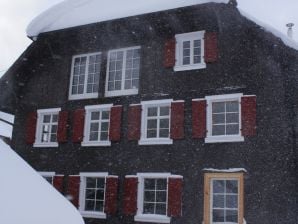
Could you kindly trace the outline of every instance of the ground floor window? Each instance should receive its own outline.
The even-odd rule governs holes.
[[[205,178],[204,215],[205,224],[243,224],[243,173],[206,173]]]

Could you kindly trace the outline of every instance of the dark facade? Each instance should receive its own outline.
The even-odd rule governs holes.
[[[135,211],[132,207],[131,215],[127,214],[131,204],[128,200],[126,176],[141,173],[170,173],[183,177],[183,186],[176,185],[178,197],[175,201],[179,201],[179,191],[182,190],[182,216],[177,204],[178,211],[172,213],[171,223],[202,223],[210,207],[206,208],[206,194],[213,194],[206,190],[207,174],[224,175],[217,180],[229,180],[229,174],[243,176],[244,193],[241,197],[238,187],[238,211],[243,210],[246,223],[262,224],[283,223],[292,224],[297,223],[297,151],[296,147],[297,115],[297,51],[286,46],[276,37],[242,16],[233,4],[220,4],[210,3],[120,19],[40,34],[37,40],[33,42],[26,56],[20,57],[18,67],[9,72],[15,84],[15,96],[12,101],[15,105],[15,120],[12,143],[13,148],[38,171],[54,172],[65,176],[55,182],[63,194],[73,194],[73,198],[79,194],[71,176],[78,175],[82,172],[105,172],[119,177],[116,190],[116,210],[103,219],[93,218],[86,218],[87,223],[133,223]],[[203,136],[194,139],[194,99],[203,99],[207,96],[234,94],[240,93],[244,96],[256,96],[256,130],[248,136],[243,136],[245,141],[206,143]],[[183,133],[170,144],[158,144],[140,145],[137,140],[131,140],[127,137],[131,131],[128,118],[131,104],[140,104],[141,102],[162,99],[184,100]],[[83,146],[73,139],[76,123],[74,119],[77,110],[89,105],[101,105],[105,104],[122,105],[120,140],[112,141],[111,146]],[[217,34],[216,60],[206,64],[205,68],[174,72],[173,67],[165,67],[165,43],[177,34],[201,31]],[[108,51],[133,46],[140,46],[139,94],[105,97]],[[27,126],[29,114],[35,111],[49,108],[58,108],[69,113],[66,117],[66,139],[56,147],[34,147],[26,142],[28,131]],[[68,100],[73,56],[93,52],[102,52],[98,97],[93,99]],[[228,168],[243,168],[227,172]],[[167,200],[167,209],[172,206]],[[217,170],[205,170],[210,167]],[[240,203],[243,196],[244,204]],[[244,223],[238,219],[237,223]]]

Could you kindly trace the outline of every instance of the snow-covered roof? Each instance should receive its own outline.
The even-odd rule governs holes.
[[[0,199],[1,197],[0,209],[1,213],[0,218],[0,224],[18,224],[22,223],[27,224],[64,224],[68,223],[75,224],[85,224],[80,214],[75,207],[58,192],[22,159],[8,146],[0,139],[0,177],[1,181],[0,190]]]
[[[221,3],[228,3],[230,0],[65,0],[42,13],[31,22],[27,28],[27,35],[31,37],[38,36],[40,33],[68,28],[83,25],[115,19],[144,14],[154,12],[177,8],[199,4],[210,3],[208,2]]]

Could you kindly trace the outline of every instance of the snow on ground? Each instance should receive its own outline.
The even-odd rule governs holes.
[[[0,119],[0,136],[6,137],[11,139],[12,135],[12,129],[13,129],[12,125],[6,124],[8,123],[2,122]]]
[[[40,33],[50,31],[82,25],[110,20],[120,18],[165,10],[194,5],[212,2],[219,3],[228,3],[230,0],[153,0],[65,0],[42,13],[31,22],[27,28],[27,35],[31,37],[36,36]]]
[[[14,123],[14,115],[13,115],[6,113],[0,111],[0,119],[4,120],[12,124]]]
[[[4,142],[0,140],[0,178],[1,182],[0,189],[0,197],[1,201],[0,206],[0,224],[67,224],[85,224],[81,216],[75,207],[68,201],[45,180],[24,161],[8,146]]]

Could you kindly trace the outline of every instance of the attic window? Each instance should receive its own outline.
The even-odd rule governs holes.
[[[205,68],[206,66],[204,59],[204,37],[205,31],[197,31],[199,32],[194,32],[188,33],[178,34],[175,36],[176,40],[176,63],[174,69],[176,71],[188,70]]]
[[[78,99],[93,98],[98,98],[99,83],[101,64],[101,53],[93,53],[89,54],[78,55],[73,57],[70,84],[69,95],[69,99],[74,100]]]

